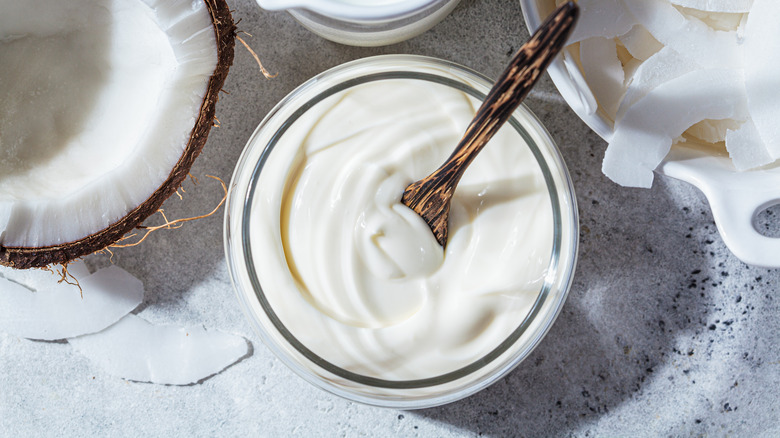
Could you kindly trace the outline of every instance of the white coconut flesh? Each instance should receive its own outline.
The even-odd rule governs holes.
[[[741,65],[741,59],[737,46],[736,31],[729,32],[716,30],[700,19],[686,15],[665,0],[624,0],[628,10],[659,42],[694,60],[704,67],[732,67]]]
[[[247,355],[249,351],[249,342],[243,337],[201,327],[181,327],[165,325],[155,325],[136,315],[130,313],[115,324],[100,332],[68,339],[69,343],[80,353],[108,373],[127,380],[173,385],[185,385],[195,383],[218,373]]]
[[[671,3],[677,5],[693,9],[709,12],[717,12],[736,13],[749,12],[754,0],[671,0]]]
[[[627,110],[656,87],[662,84],[700,68],[691,60],[687,59],[669,47],[665,47],[650,57],[638,67],[627,84],[622,96],[615,121],[619,123]]]
[[[624,45],[631,56],[637,60],[644,61],[665,47],[659,42],[648,32],[644,26],[636,25],[629,31],[619,37],[619,41]]]
[[[0,161],[0,246],[34,248],[76,241],[108,227],[146,201],[161,186],[181,158],[200,113],[209,80],[217,64],[217,43],[210,13],[204,1],[138,0],[0,0]]]
[[[650,187],[653,180],[653,171],[669,151],[675,139],[681,136],[686,129],[702,120],[745,119],[747,112],[743,75],[738,70],[696,70],[664,83],[655,88],[628,110],[622,121],[617,127],[605,156],[602,168],[604,174],[619,184],[638,187]],[[705,96],[709,93],[716,93],[720,98],[712,101],[695,96]]]
[[[41,270],[19,270],[0,267],[0,331],[26,338],[40,340],[57,340],[99,332],[115,323],[137,307],[142,302],[144,290],[142,282],[117,266],[111,266],[91,274],[82,261],[68,265],[68,275],[78,280],[79,288],[64,282],[58,283],[56,274]]]
[[[711,148],[714,154],[728,154],[736,170],[747,170],[774,164],[780,157],[780,85],[780,33],[776,28],[780,18],[780,3],[776,0],[587,0],[581,0],[583,20],[589,28],[577,31],[589,38],[572,45],[564,55],[579,67],[598,106],[593,109],[614,122],[614,129],[602,168],[607,176],[624,186],[649,187],[653,179],[652,170],[661,162],[671,146],[678,142],[691,142]],[[633,21],[633,26],[622,34],[617,32]],[[620,69],[625,80],[620,84]]]

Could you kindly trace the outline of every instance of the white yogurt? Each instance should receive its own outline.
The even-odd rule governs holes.
[[[362,84],[336,94],[314,106],[288,128],[264,164],[252,202],[249,232],[251,256],[264,294],[273,311],[292,336],[319,357],[349,372],[390,381],[432,378],[468,366],[498,347],[524,321],[544,284],[552,254],[554,220],[549,191],[537,161],[519,134],[508,126],[501,130],[466,171],[453,199],[450,220],[450,239],[444,252],[425,223],[399,202],[404,186],[436,169],[451,153],[480,103],[452,87],[422,81],[389,79]]]

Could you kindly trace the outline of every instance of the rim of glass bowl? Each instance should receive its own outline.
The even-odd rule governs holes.
[[[387,79],[411,79],[428,81],[454,87],[482,101],[493,82],[475,71],[448,61],[416,55],[382,55],[348,62],[317,75],[295,89],[277,104],[256,128],[240,157],[231,181],[226,209],[224,233],[226,257],[233,285],[244,311],[263,341],[281,361],[305,380],[320,388],[350,400],[377,406],[409,409],[435,406],[466,397],[492,384],[513,369],[538,345],[557,317],[569,292],[576,264],[579,229],[576,201],[572,181],[561,155],[551,136],[531,111],[522,105],[508,121],[521,136],[535,157],[545,179],[553,211],[553,247],[545,282],[531,310],[510,336],[486,355],[457,370],[433,377],[415,380],[385,380],[353,373],[324,360],[298,341],[281,322],[266,299],[252,259],[249,226],[253,200],[258,178],[267,158],[282,135],[301,115],[326,97],[358,84]],[[441,392],[405,398],[401,395],[368,395],[358,390],[362,387],[375,387],[399,391],[434,387],[454,382],[482,370],[507,353],[538,317],[545,318],[525,346],[496,364],[474,382],[464,382]],[[266,329],[252,310],[248,292],[258,301],[270,323],[286,343],[314,367],[352,383],[349,387],[326,379],[291,356]],[[268,144],[254,144],[257,137],[268,129],[272,129],[280,111],[292,104],[295,111],[280,123]],[[544,154],[531,135],[514,116],[521,114],[548,145]],[[558,298],[544,315],[539,313],[553,291]],[[251,172],[248,187],[237,186],[237,179]],[[250,284],[251,291],[243,291],[242,284]],[[444,71],[458,79],[435,73]],[[336,82],[329,87],[326,78]],[[570,224],[570,229],[564,229],[564,224]],[[263,149],[258,157],[256,149]],[[484,88],[481,92],[474,85]]]

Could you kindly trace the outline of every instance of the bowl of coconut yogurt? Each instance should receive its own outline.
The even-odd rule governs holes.
[[[578,220],[574,191],[566,166],[550,135],[532,113],[522,105],[466,171],[452,201],[448,246],[442,250],[423,220],[399,202],[405,186],[431,172],[449,156],[492,84],[488,79],[464,67],[437,59],[404,54],[361,59],[334,68],[309,80],[283,99],[258,126],[240,157],[232,179],[225,219],[226,258],[240,303],[262,340],[287,366],[310,383],[350,400],[372,405],[408,409],[430,407],[460,399],[491,385],[519,364],[537,346],[560,312],[571,284],[577,256]]]
[[[257,0],[258,5],[267,10],[286,10],[301,24],[319,36],[338,43],[356,46],[379,46],[393,44],[413,37],[425,32],[447,16],[461,0]]]

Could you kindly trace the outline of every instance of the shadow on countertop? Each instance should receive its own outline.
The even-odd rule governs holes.
[[[452,404],[410,413],[453,425],[480,435],[511,436],[558,436],[583,431],[641,391],[655,378],[654,371],[676,359],[694,353],[679,346],[677,339],[682,333],[706,330],[707,315],[711,304],[702,272],[707,273],[709,260],[701,254],[701,241],[683,237],[689,232],[690,212],[676,205],[667,192],[664,180],[649,190],[633,190],[619,187],[601,175],[600,164],[605,144],[584,126],[567,126],[559,103],[530,98],[528,104],[551,132],[565,156],[577,190],[581,228],[578,266],[571,292],[561,314],[549,333],[533,353],[509,375],[484,391]]]

